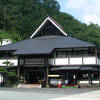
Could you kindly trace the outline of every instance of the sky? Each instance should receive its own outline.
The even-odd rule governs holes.
[[[59,3],[61,7],[61,11],[64,12],[65,12],[73,16],[74,18],[79,20],[80,21],[89,25],[91,22],[95,24],[99,24],[100,26],[100,0],[57,0]]]

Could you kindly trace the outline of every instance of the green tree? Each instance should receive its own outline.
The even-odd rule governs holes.
[[[6,61],[2,63],[6,65],[6,67],[0,67],[0,74],[4,75],[3,76],[3,86],[8,86],[6,87],[11,86],[17,85],[18,79],[18,77],[16,73],[16,69],[15,71],[12,67],[14,64],[9,61]]]
[[[64,29],[68,35],[90,42],[96,44],[100,47],[100,26],[96,25],[92,23],[89,25],[85,25],[87,24],[82,23],[74,18],[74,17],[69,14],[62,12],[60,12],[60,6],[57,0],[0,0],[0,38],[9,38],[13,40],[14,41],[19,41],[23,39],[29,38],[31,35],[38,27],[46,17],[47,13],[49,15],[62,25]],[[7,34],[2,34],[5,33]],[[5,22],[4,20],[5,18]],[[2,29],[2,33],[1,31]]]
[[[13,64],[14,66],[14,64],[7,60],[8,61],[3,62],[3,65],[4,63],[7,67],[11,67]]]

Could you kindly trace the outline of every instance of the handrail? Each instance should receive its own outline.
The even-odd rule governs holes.
[[[56,58],[64,58],[77,57],[94,57],[96,55],[94,54],[90,54],[84,55],[85,54],[81,55],[70,55],[62,56],[64,55],[57,57],[56,55]]]

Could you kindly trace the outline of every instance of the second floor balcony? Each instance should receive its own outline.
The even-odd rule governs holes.
[[[49,59],[49,64],[57,66],[62,65],[87,65],[100,64],[100,60],[97,56],[90,54],[92,55],[82,56],[74,56],[62,57]]]

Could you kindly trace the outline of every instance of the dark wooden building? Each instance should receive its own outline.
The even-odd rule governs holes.
[[[22,76],[24,77],[24,82],[25,80],[26,84],[39,84],[41,80],[45,82],[46,85],[52,85],[56,86],[58,83],[59,78],[61,80],[63,85],[73,85],[78,84],[78,81],[80,81],[80,83],[88,83],[90,84],[99,82],[99,75],[100,61],[98,53],[97,46],[93,44],[77,39],[74,38],[65,33],[62,27],[54,20],[50,17],[47,17],[39,27],[32,35],[29,39],[19,42],[10,44],[0,47],[0,54],[2,55],[0,59],[0,66],[3,66],[2,62],[5,60],[12,61],[10,62],[14,63],[14,67],[16,67],[17,68],[19,77]]]

